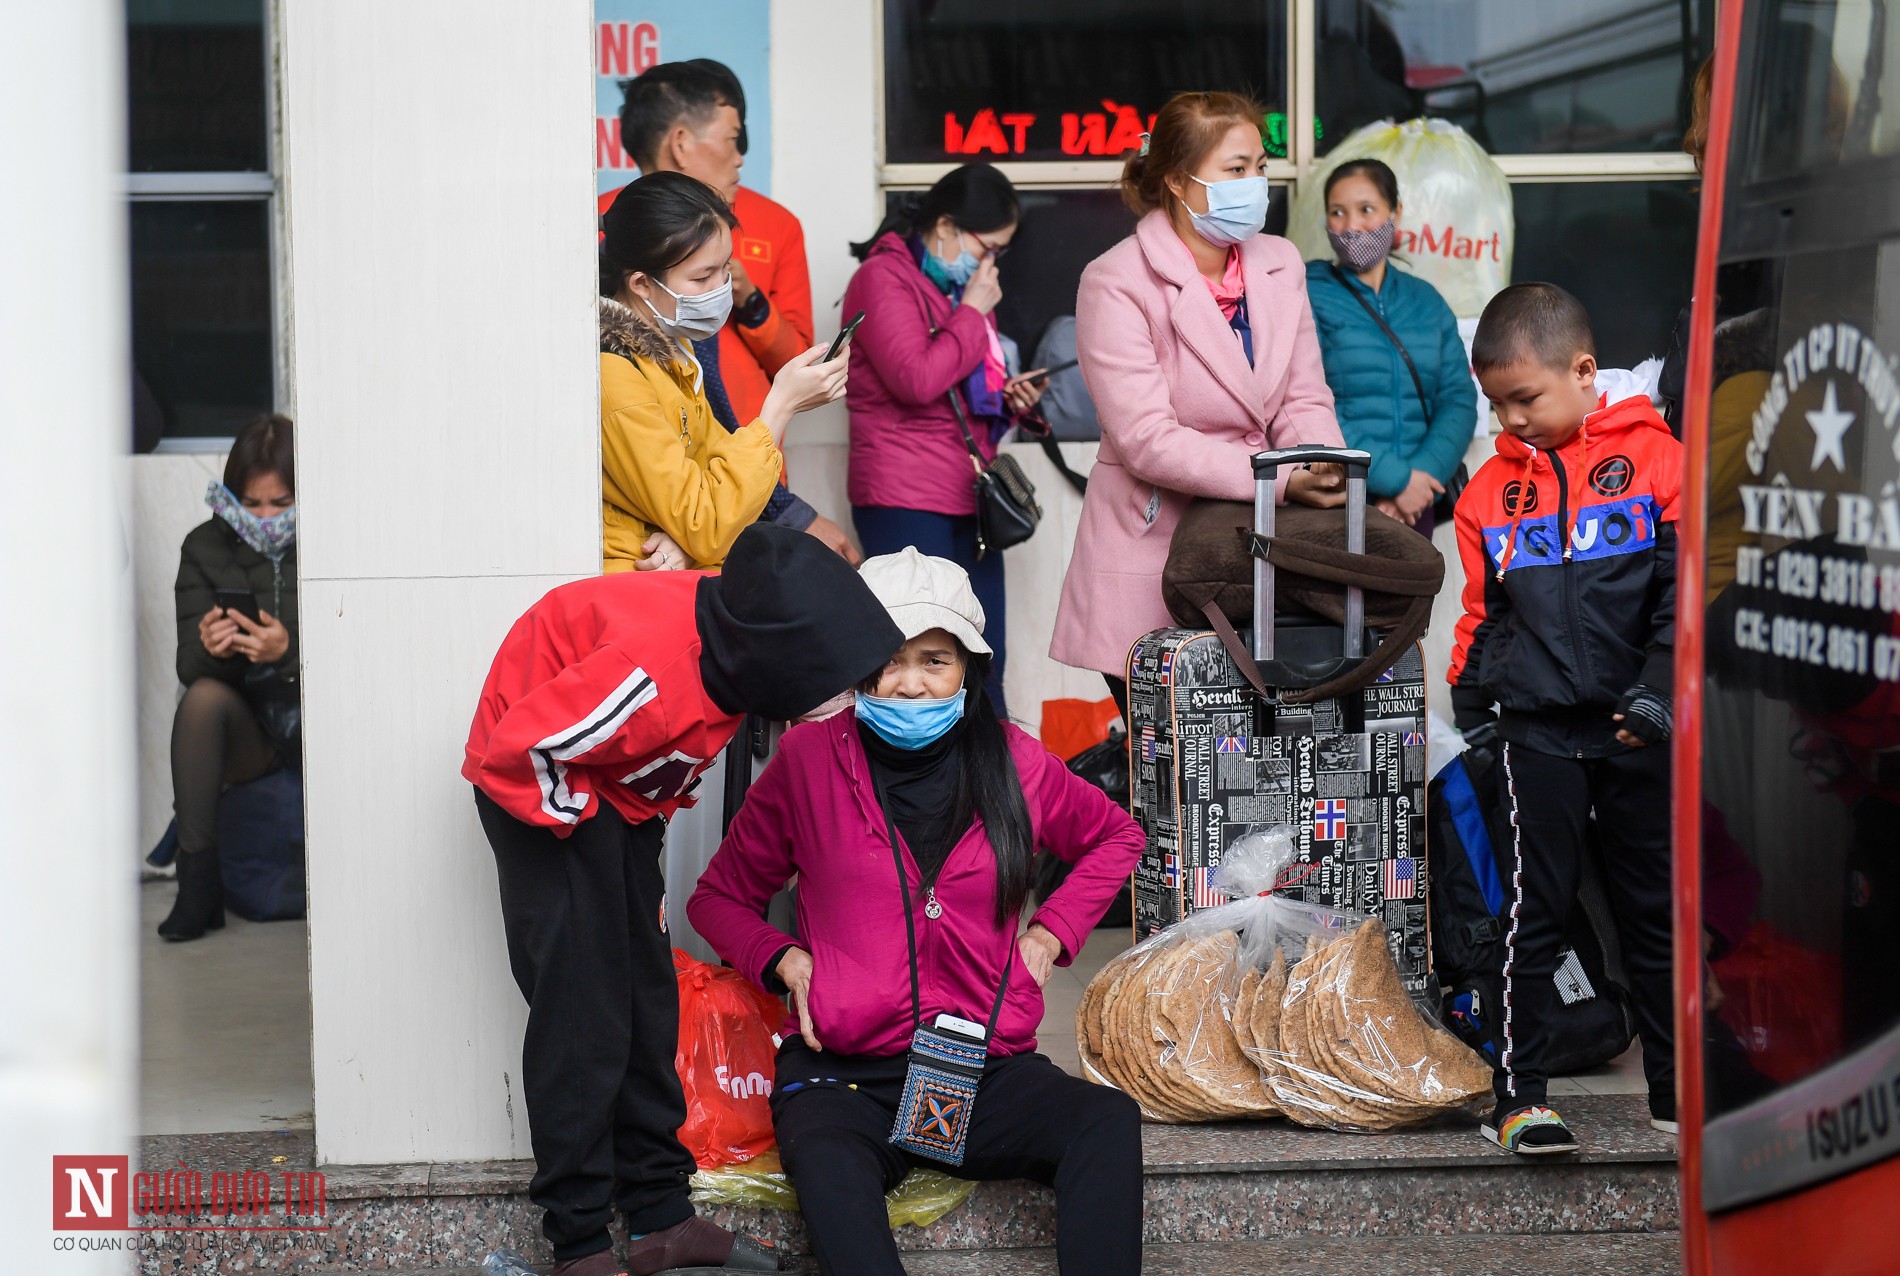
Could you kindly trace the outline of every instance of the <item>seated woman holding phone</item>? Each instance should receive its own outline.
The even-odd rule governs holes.
[[[176,670],[185,692],[176,709],[170,748],[178,847],[176,901],[157,932],[168,941],[190,941],[224,925],[222,881],[216,843],[217,805],[226,786],[251,781],[299,759],[298,678],[293,425],[287,418],[274,414],[250,422],[238,431],[220,482],[209,484],[205,501],[214,517],[193,529],[183,541],[175,591],[178,632]]]
[[[1055,1189],[1060,1271],[1129,1276],[1140,1270],[1142,1207],[1140,1113],[1127,1094],[1068,1075],[1035,1048],[1051,967],[1071,963],[1134,867],[1144,836],[1132,818],[1023,731],[1000,720],[982,690],[991,654],[983,610],[960,566],[910,549],[866,561],[861,574],[907,641],[858,691],[854,709],[791,729],[746,799],[687,907],[692,925],[724,959],[761,985],[793,997],[770,1100],[783,1163],[795,1184],[821,1272],[831,1276],[903,1276],[883,1197],[915,1166],[974,1180],[1029,1178]],[[1075,868],[1023,925],[1034,851],[1040,847]],[[769,899],[796,875],[797,938],[761,920]]]
[[[782,442],[793,415],[833,401],[843,394],[848,364],[842,357],[821,361],[825,347],[815,346],[780,368],[757,418],[730,433],[716,421],[692,342],[717,335],[732,311],[733,211],[714,189],[679,171],[659,171],[642,176],[622,190],[602,218],[599,276],[603,571],[717,569],[740,533],[763,514],[783,472]]]

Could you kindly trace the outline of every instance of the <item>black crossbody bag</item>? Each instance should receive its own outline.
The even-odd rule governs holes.
[[[1042,516],[1042,510],[1036,499],[1034,486],[1013,456],[1001,455],[986,464],[973,436],[959,390],[952,386],[949,396],[972,459],[978,508],[978,558],[1023,543],[1035,532]]]
[[[1337,264],[1329,264],[1329,268],[1345,289],[1375,322],[1399,353],[1412,379],[1428,430],[1432,422],[1433,411],[1415,363],[1400,338],[1381,314],[1348,280]],[[1461,460],[1458,467],[1445,486],[1445,490],[1434,502],[1432,511],[1435,521],[1445,521],[1451,518],[1458,498],[1469,482],[1469,470]]]

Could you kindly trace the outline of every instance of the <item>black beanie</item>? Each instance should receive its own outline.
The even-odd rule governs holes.
[[[729,713],[752,713],[781,722],[807,713],[881,669],[904,642],[901,630],[847,561],[811,535],[779,525],[757,522],[740,533],[720,572],[701,581],[696,598],[696,622],[702,645],[701,671],[709,696]]]

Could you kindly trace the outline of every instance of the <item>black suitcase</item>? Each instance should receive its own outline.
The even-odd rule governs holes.
[[[1358,692],[1307,705],[1260,700],[1213,631],[1172,627],[1145,634],[1131,649],[1128,670],[1134,782],[1132,807],[1148,838],[1135,878],[1135,936],[1139,940],[1199,910],[1227,902],[1212,891],[1212,875],[1229,843],[1251,829],[1291,825],[1300,854],[1287,893],[1295,897],[1383,918],[1400,975],[1414,999],[1437,1015],[1437,989],[1432,978],[1425,845],[1425,699],[1423,653],[1415,646],[1387,673]],[[1256,557],[1253,653],[1265,682],[1276,693],[1314,687],[1377,646],[1363,630],[1363,596],[1349,589],[1344,628],[1313,618],[1273,617],[1273,567]],[[1304,446],[1257,454],[1256,531],[1270,536],[1274,519],[1273,483],[1280,465],[1330,460],[1349,466],[1349,550],[1363,550],[1366,452]]]

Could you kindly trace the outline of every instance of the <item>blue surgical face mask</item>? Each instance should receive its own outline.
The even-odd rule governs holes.
[[[946,261],[934,251],[925,251],[923,270],[941,288],[966,286],[980,265],[979,259],[965,248],[955,260]],[[961,237],[956,242],[961,246]]]
[[[1196,231],[1209,242],[1218,246],[1233,246],[1253,237],[1262,230],[1270,200],[1269,181],[1263,176],[1231,179],[1210,183],[1196,177],[1191,178],[1207,188],[1207,213],[1197,213],[1183,201]]]
[[[915,699],[857,694],[855,707],[858,720],[866,725],[881,739],[897,748],[915,751],[926,747],[944,736],[963,717],[966,693],[961,690],[952,696],[942,699]]]

